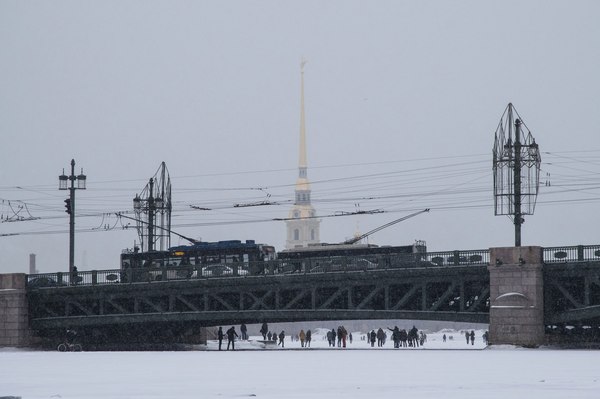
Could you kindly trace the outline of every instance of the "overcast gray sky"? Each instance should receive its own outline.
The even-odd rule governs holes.
[[[420,209],[432,210],[371,236],[371,244],[402,245],[425,239],[430,250],[477,249],[514,244],[514,228],[508,217],[495,217],[493,208],[492,151],[495,130],[507,103],[512,102],[534,135],[542,153],[542,181],[536,211],[523,225],[523,245],[553,246],[600,243],[598,228],[600,221],[600,1],[26,1],[0,0],[0,191],[2,222],[0,235],[0,272],[27,272],[29,253],[37,253],[38,269],[44,272],[68,270],[68,216],[64,211],[65,191],[58,191],[58,176],[73,157],[88,177],[88,190],[77,192],[77,229],[75,262],[81,270],[117,268],[120,251],[137,241],[136,229],[125,229],[113,213],[132,210],[132,201],[164,160],[173,179],[173,230],[202,240],[253,239],[284,249],[285,225],[268,219],[287,217],[297,176],[301,58],[306,57],[305,84],[308,160],[314,207],[321,216],[380,208],[385,214],[322,218],[321,241],[338,242]],[[278,205],[237,209],[232,204],[265,200],[268,193]],[[40,219],[32,221],[11,221],[29,215]],[[190,205],[212,208],[208,211],[193,210]],[[552,186],[545,186],[547,172]]]

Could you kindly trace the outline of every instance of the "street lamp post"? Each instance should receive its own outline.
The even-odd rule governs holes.
[[[75,216],[75,190],[80,189],[86,189],[86,176],[84,175],[82,169],[79,175],[75,176],[75,162],[72,158],[71,165],[71,173],[69,176],[65,175],[64,168],[62,173],[59,177],[59,190],[69,190],[70,192],[69,198],[64,201],[66,210],[70,217],[69,227],[70,225],[69,250],[69,275],[72,276],[74,269],[74,238]],[[70,187],[68,187],[68,183],[70,180]],[[75,186],[75,181],[77,181],[77,186]]]

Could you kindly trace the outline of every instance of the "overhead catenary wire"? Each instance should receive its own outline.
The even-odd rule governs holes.
[[[311,182],[313,189],[312,201],[324,215],[347,210],[357,201],[391,213],[420,203],[437,211],[454,211],[489,207],[491,202],[491,182],[485,181],[491,174],[491,160],[478,158],[487,154],[465,155],[440,159],[461,159],[461,162],[447,162],[424,165],[419,163],[434,162],[434,158],[424,158],[402,161],[329,165],[309,168],[313,172],[317,170],[335,172],[334,176],[324,176]],[[174,224],[201,226],[203,220],[216,225],[273,221],[288,212],[294,184],[263,181],[254,186],[238,187],[213,186],[173,188]],[[537,201],[539,206],[552,206],[569,203],[598,203],[600,192],[599,180],[600,150],[568,152],[546,152],[543,171],[551,174],[552,187],[540,187],[541,198]],[[59,231],[66,216],[54,184],[37,186],[0,187],[4,198],[8,192],[37,194],[24,198],[20,196],[10,201],[23,201],[32,216],[40,219],[0,224],[2,234],[12,234],[18,226],[55,226]],[[102,183],[88,188],[86,195],[79,198],[77,217],[92,220],[108,213],[129,212],[132,196],[139,188],[116,187],[120,183],[144,181],[141,178]],[[361,170],[370,165],[410,166],[369,173]],[[206,175],[173,176],[173,181],[198,178]],[[269,206],[263,206],[265,195],[255,195],[265,189],[269,190]],[[282,171],[291,172],[294,168],[265,171],[268,175]],[[234,204],[257,204],[246,210]],[[241,171],[239,175],[257,174],[252,171]],[[573,154],[584,154],[586,158],[580,159]],[[103,225],[96,219],[94,227]],[[352,173],[352,169],[357,169],[359,173]],[[205,209],[193,209],[192,205]]]

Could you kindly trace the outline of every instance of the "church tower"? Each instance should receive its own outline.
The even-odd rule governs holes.
[[[310,244],[316,244],[320,242],[320,234],[319,229],[320,221],[316,218],[316,214],[315,210],[311,204],[311,192],[310,185],[307,176],[306,136],[305,121],[304,98],[304,66],[306,61],[301,61],[301,95],[300,128],[299,163],[299,173],[295,188],[295,202],[289,213],[286,223],[287,231],[286,249],[291,249],[299,247],[306,247]]]

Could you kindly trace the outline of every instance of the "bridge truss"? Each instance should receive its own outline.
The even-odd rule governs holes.
[[[386,319],[441,320],[486,323],[489,319],[489,274],[485,266],[472,266],[465,267],[438,267],[414,269],[397,269],[314,274],[250,276],[238,278],[203,279],[172,282],[168,281],[101,286],[95,286],[92,294],[89,287],[65,287],[49,290],[41,289],[30,292],[31,327],[41,333],[52,335],[67,327],[86,332],[88,338],[102,336],[104,340],[121,339],[132,334],[140,340],[149,331],[154,339],[167,333],[171,335],[199,327],[245,323],[344,320]]]
[[[487,323],[489,319],[489,253],[485,251],[450,251],[452,252],[420,254],[418,261],[394,263],[373,270],[312,268],[308,264],[294,272],[283,273],[273,260],[259,268],[267,274],[255,275],[195,277],[192,270],[162,268],[144,271],[146,276],[161,277],[159,282],[155,279],[132,279],[128,273],[118,270],[82,271],[73,282],[64,272],[28,276],[27,292],[30,324],[38,336],[53,337],[70,328],[81,330],[90,342],[135,341],[171,342],[198,333],[200,327],[245,323],[385,319],[440,320]],[[600,244],[543,248],[544,269],[544,320],[548,337],[571,335],[574,341],[586,337],[588,342],[600,342]],[[41,280],[52,285],[35,285]]]
[[[566,324],[577,326],[600,326],[600,262],[587,262],[569,265],[559,263],[555,264],[545,265],[544,272],[545,321],[547,325]]]

